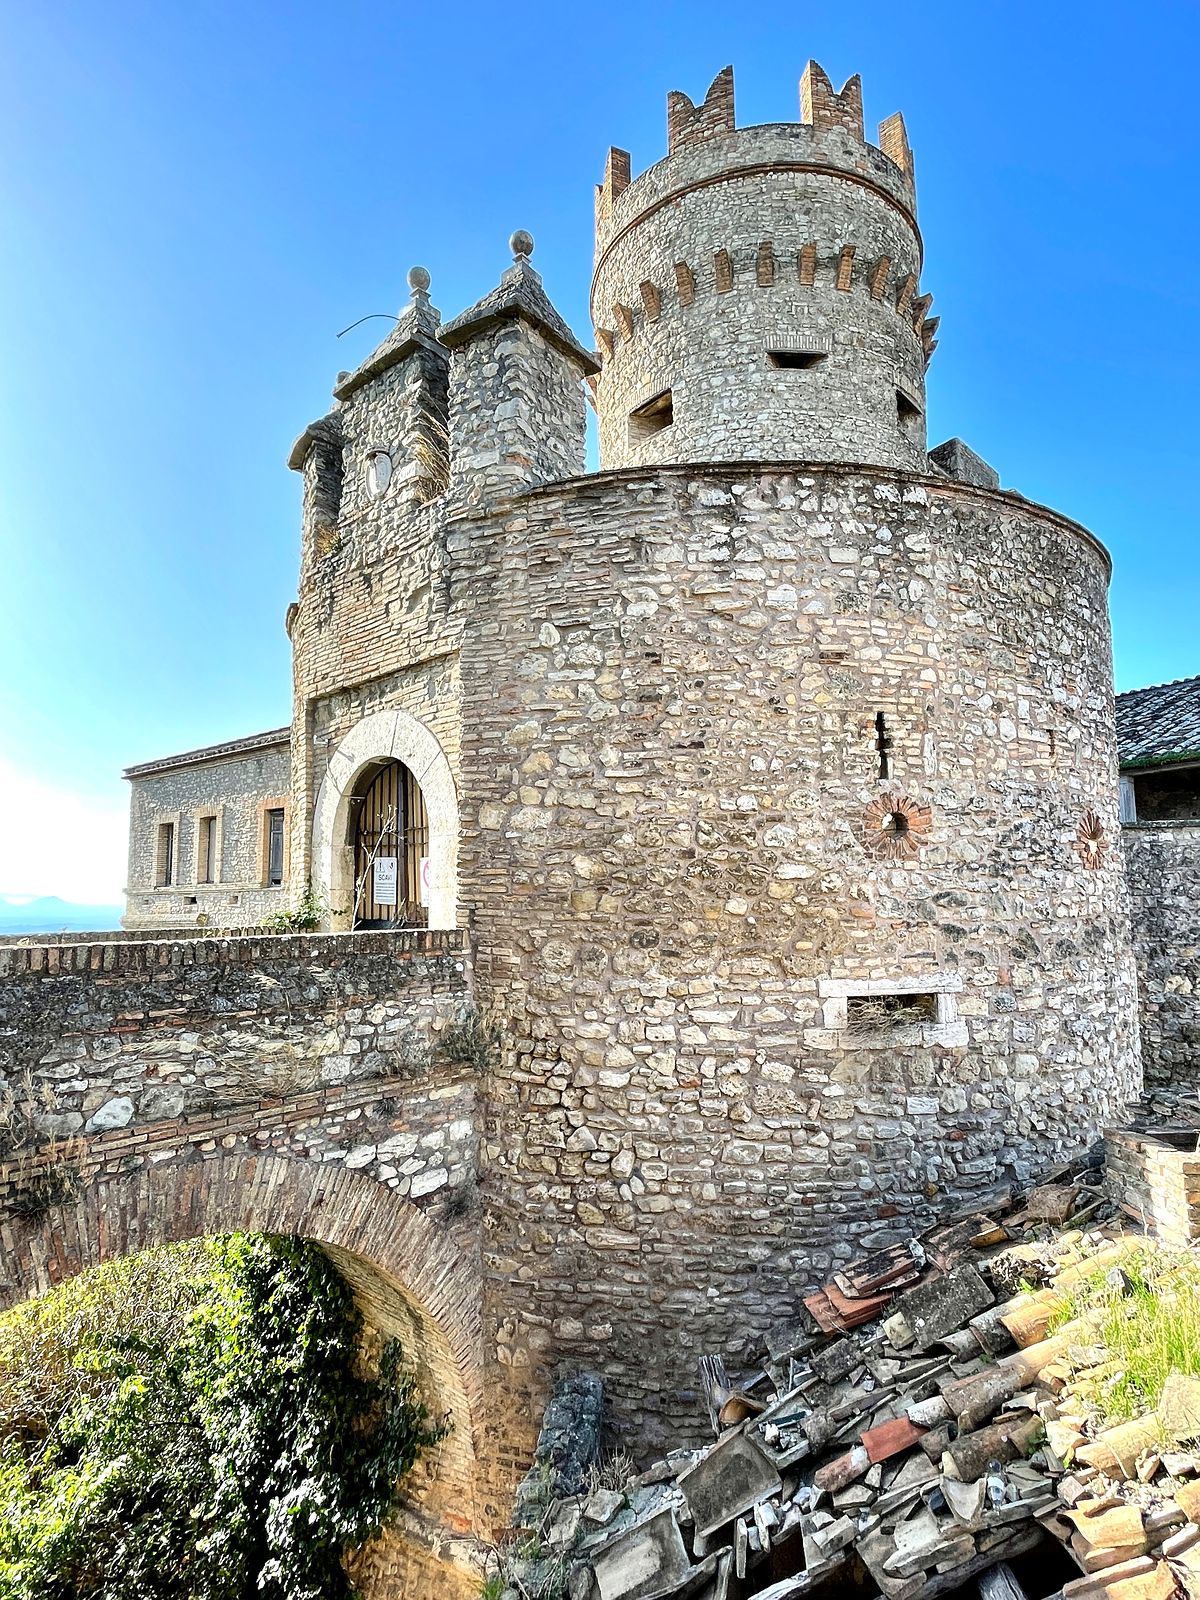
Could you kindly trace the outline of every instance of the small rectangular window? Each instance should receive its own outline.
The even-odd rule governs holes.
[[[826,358],[826,352],[782,349],[772,349],[767,352],[768,363],[771,367],[779,369],[809,369],[820,365]]]
[[[157,835],[155,883],[160,887],[168,887],[173,884],[175,871],[175,822],[159,823]]]
[[[196,882],[202,884],[210,884],[216,882],[216,827],[217,819],[214,815],[200,816],[198,827]]]
[[[924,418],[922,410],[915,400],[904,391],[896,388],[896,396],[897,418],[901,432],[909,442],[919,447],[924,445]]]
[[[935,1024],[938,1020],[938,1003],[936,993],[881,993],[848,996],[846,1030],[851,1035],[875,1035],[905,1027]]]
[[[1133,778],[1122,776],[1119,781],[1120,789],[1120,822],[1129,825],[1136,823],[1137,818],[1136,792]]]
[[[907,426],[921,419],[922,413],[920,408],[903,390],[897,389],[896,396],[897,414],[901,424]]]
[[[671,390],[665,390],[632,411],[629,420],[630,440],[649,437],[673,425],[673,398]]]
[[[266,847],[267,869],[266,878],[268,886],[279,886],[283,884],[284,862],[284,820],[285,814],[283,809],[271,809],[266,812]]]

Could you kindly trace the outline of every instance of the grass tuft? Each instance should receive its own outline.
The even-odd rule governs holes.
[[[1067,1308],[1055,1318],[1048,1332],[1079,1315],[1097,1314],[1094,1342],[1106,1348],[1105,1374],[1089,1397],[1110,1423],[1131,1419],[1157,1407],[1166,1379],[1173,1371],[1200,1377],[1200,1262],[1192,1256],[1159,1249],[1143,1251],[1124,1260],[1119,1275],[1101,1269],[1084,1281],[1071,1297]]]

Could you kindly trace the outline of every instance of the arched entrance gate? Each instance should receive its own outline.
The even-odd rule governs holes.
[[[413,926],[448,929],[457,927],[458,802],[454,780],[445,754],[431,729],[404,711],[382,711],[367,716],[345,735],[330,759],[315,800],[312,841],[312,888],[328,907],[331,928]],[[378,860],[393,855],[396,903],[378,898],[378,888],[390,895],[391,864],[376,874]],[[394,812],[391,828],[383,826]]]

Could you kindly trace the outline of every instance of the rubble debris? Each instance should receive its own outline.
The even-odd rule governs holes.
[[[933,1275],[898,1297],[893,1313],[884,1327],[893,1344],[921,1351],[960,1329],[970,1317],[992,1305],[995,1297],[975,1267],[966,1262],[946,1274]]]
[[[782,1483],[778,1469],[746,1433],[731,1431],[677,1479],[678,1485],[699,1533],[706,1536],[725,1526],[757,1503],[781,1492]]]
[[[893,1419],[862,1434],[861,1443],[870,1463],[882,1462],[908,1450],[919,1441],[927,1429],[914,1423],[907,1417]]]
[[[927,1600],[976,1587],[981,1600],[1200,1600],[1200,1454],[1200,1375],[1174,1373],[1155,1413],[1105,1427],[1088,1395],[1122,1377],[1086,1299],[1072,1316],[1073,1292],[1104,1272],[1115,1297],[1130,1291],[1125,1265],[1146,1241],[1093,1220],[1106,1205],[1092,1173],[1063,1169],[1007,1214],[993,1197],[987,1214],[966,1215],[844,1268],[802,1303],[808,1315],[772,1330],[762,1354],[765,1367],[730,1377],[721,1356],[704,1357],[700,1375],[718,1440],[703,1450],[674,1452],[621,1490],[593,1487],[557,1509],[549,1531],[571,1559],[568,1600],[792,1600],[815,1593],[853,1592],[865,1572],[883,1600]],[[1052,1596],[1029,1589],[1022,1556],[1057,1548],[1079,1573]],[[1069,1226],[1084,1214],[1090,1229]]]
[[[674,1509],[666,1507],[631,1527],[619,1532],[592,1553],[591,1562],[600,1600],[648,1600],[651,1595],[677,1593],[678,1585],[692,1575],[692,1564],[685,1548]]]
[[[546,1407],[531,1469],[516,1491],[514,1527],[534,1526],[541,1516],[549,1485],[549,1498],[560,1499],[578,1494],[584,1486],[587,1470],[598,1457],[604,1386],[595,1374],[577,1373],[559,1380]]]
[[[1157,1421],[1163,1437],[1173,1442],[1181,1442],[1200,1436],[1200,1378],[1173,1371],[1167,1377],[1156,1411]]]

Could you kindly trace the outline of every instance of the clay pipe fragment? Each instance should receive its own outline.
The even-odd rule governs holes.
[[[944,1475],[961,1482],[973,1482],[984,1475],[991,1461],[1009,1462],[1028,1453],[1042,1435],[1043,1425],[1041,1419],[1035,1417],[1016,1424],[997,1424],[969,1434],[961,1434],[941,1456],[941,1469]]]
[[[860,1445],[853,1447],[850,1451],[828,1463],[815,1473],[813,1481],[814,1487],[822,1491],[835,1492],[862,1477],[869,1470],[871,1463],[867,1450]]]
[[[958,1428],[955,1422],[949,1421],[931,1429],[919,1439],[919,1446],[931,1461],[938,1462],[946,1451],[958,1436]]]
[[[947,1383],[942,1391],[964,1431],[994,1414],[1011,1395],[1038,1378],[1043,1369],[1066,1352],[1071,1344],[1081,1342],[1094,1318],[1079,1318],[1068,1324],[1052,1337],[1003,1358],[987,1371]]]

